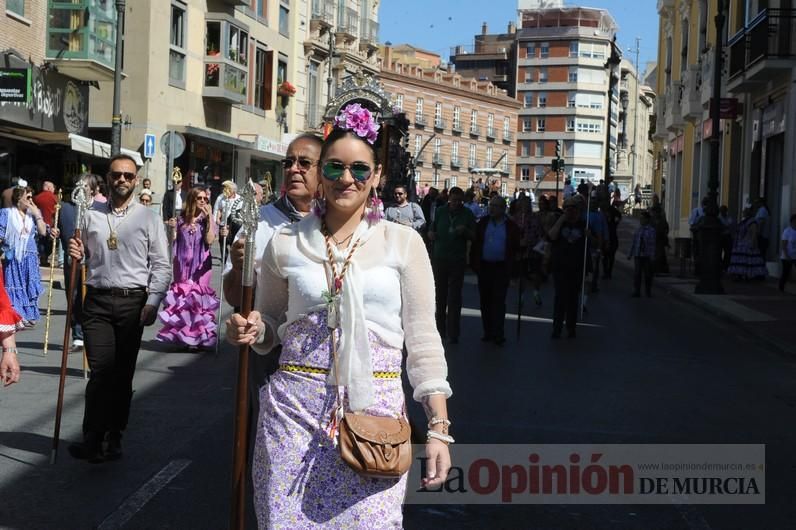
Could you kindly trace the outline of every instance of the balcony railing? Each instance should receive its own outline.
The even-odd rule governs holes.
[[[765,9],[743,29],[734,36],[729,42],[730,54],[729,76],[731,80],[760,61],[767,59],[792,59],[796,57],[796,9]]]
[[[340,34],[346,35],[352,38],[356,38],[359,33],[359,17],[357,11],[349,8],[341,9],[338,14],[337,27],[336,31]]]
[[[432,159],[432,164],[439,167],[443,165],[443,159],[441,154],[437,153],[434,153]]]
[[[434,124],[434,128],[441,131],[445,129],[446,124],[444,119],[440,118],[435,118]]]
[[[415,125],[419,127],[424,127],[428,124],[427,123],[425,116],[421,113],[416,113],[415,116]]]
[[[508,131],[504,131],[503,134],[503,142],[508,144],[509,142],[510,144],[513,139],[513,135],[512,133]]]
[[[487,139],[495,140],[496,138],[496,134],[494,128],[487,128],[487,130],[486,135]]]
[[[451,168],[460,168],[460,160],[458,156],[451,156],[450,165]]]
[[[370,19],[363,19],[361,23],[360,32],[360,40],[366,44],[378,44],[379,23]]]
[[[666,129],[672,132],[678,132],[684,128],[684,122],[681,109],[681,96],[682,86],[679,81],[674,81],[667,92],[665,98],[665,123]]]
[[[60,72],[84,81],[112,80],[115,60],[116,10],[113,3],[96,0],[74,0],[70,3],[49,1],[46,48],[47,58],[55,64]]]
[[[452,124],[452,132],[455,133],[461,134],[463,131],[461,124],[461,122],[459,121],[454,120]]]
[[[421,154],[417,154],[414,156],[414,160],[416,164],[423,164],[425,159],[425,154],[423,153],[419,153]]]
[[[471,125],[470,129],[469,130],[469,134],[476,137],[480,135],[481,134],[480,130],[480,126],[476,125]]]
[[[701,73],[699,65],[688,65],[687,69],[683,72],[681,96],[681,108],[684,119],[694,122],[702,119],[703,111],[701,100],[701,94],[698,90]]]
[[[328,0],[312,0],[311,25],[330,27],[334,24],[334,5]]]

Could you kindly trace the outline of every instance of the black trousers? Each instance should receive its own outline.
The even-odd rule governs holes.
[[[603,256],[603,260],[604,278],[611,279],[614,266],[616,253],[618,249],[618,243],[612,243],[608,247],[605,252]]]
[[[554,333],[560,333],[566,320],[567,330],[574,331],[576,327],[578,315],[580,289],[582,278],[582,270],[578,271],[554,271],[553,275],[554,281],[554,308],[553,323]]]
[[[481,316],[485,337],[497,339],[504,339],[504,334],[506,307],[506,297],[509,284],[510,272],[507,262],[481,262],[478,280]]]
[[[91,372],[85,395],[86,399],[83,426],[84,433],[103,433],[109,431],[123,431],[127,426],[132,396],[132,384],[143,331],[140,321],[140,314],[148,295],[143,291],[134,291],[125,296],[94,292],[90,287],[83,308],[83,329],[88,361]]]
[[[435,260],[432,267],[435,281],[436,309],[436,322],[438,331],[443,338],[449,338],[458,339],[460,332],[460,325],[462,302],[462,292],[465,269],[464,261],[459,262],[443,260]]]
[[[648,295],[651,294],[651,290],[653,278],[652,260],[648,257],[634,257],[635,264],[634,273],[634,293],[641,293],[642,275],[644,278],[644,282],[645,290]]]
[[[589,258],[591,261],[591,288],[592,292],[596,292],[599,288],[599,284],[600,268],[601,258],[602,254],[597,252],[591,252]]]
[[[779,290],[784,291],[785,286],[789,280],[792,268],[793,261],[789,259],[781,259],[782,269],[781,276],[779,280]]]
[[[72,339],[74,340],[78,339],[83,340],[82,322],[83,316],[83,292],[82,294],[83,284],[81,271],[82,267],[78,265],[75,285],[75,289],[73,293],[72,301],[73,305],[71,319]],[[71,258],[67,252],[64,257],[64,263],[63,268],[64,272],[65,296],[71,292],[70,280]]]

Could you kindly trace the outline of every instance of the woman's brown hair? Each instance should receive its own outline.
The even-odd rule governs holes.
[[[192,223],[198,215],[198,211],[197,198],[200,192],[204,192],[207,196],[207,192],[205,188],[200,186],[193,186],[188,192],[182,212],[184,222],[188,224]]]

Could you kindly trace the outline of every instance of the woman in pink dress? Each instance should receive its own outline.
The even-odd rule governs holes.
[[[186,346],[191,350],[213,346],[217,336],[217,324],[215,320],[215,314],[220,302],[211,286],[212,265],[210,248],[215,239],[214,225],[207,190],[201,187],[193,187],[188,193],[180,216],[168,222],[176,232],[176,237],[173,243],[173,281],[165,299],[164,310],[158,315],[164,325],[157,335],[157,340]]]

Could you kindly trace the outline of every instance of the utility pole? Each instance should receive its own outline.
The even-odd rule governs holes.
[[[328,93],[327,102],[327,106],[333,98],[333,89],[332,89],[334,80],[332,66],[333,68],[333,60],[335,53],[335,39],[333,31],[331,27],[328,31],[329,33],[329,62],[328,66],[327,87]]]
[[[121,150],[121,135],[122,119],[120,106],[121,88],[121,83],[123,48],[123,35],[126,0],[116,0],[117,19],[116,24],[116,39],[113,99],[111,135],[111,157],[119,154]]]
[[[637,36],[635,40],[636,44],[635,49],[628,50],[635,53],[636,84],[635,91],[635,100],[633,136],[633,142],[631,150],[632,158],[632,167],[633,181],[630,188],[633,189],[638,180],[637,167],[638,152],[637,148],[638,132],[638,117],[640,110],[640,97],[641,75],[639,62],[640,46],[641,38]]]

